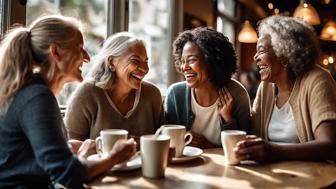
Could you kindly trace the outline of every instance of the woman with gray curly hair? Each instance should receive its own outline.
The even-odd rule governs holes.
[[[75,91],[65,116],[65,122],[69,138],[74,139],[83,140],[89,138],[93,139],[99,136],[100,131],[104,129],[125,129],[137,139],[141,135],[154,133],[157,128],[163,123],[163,115],[162,98],[159,89],[152,84],[142,80],[149,71],[147,53],[145,47],[144,42],[127,32],[121,32],[111,36],[105,41],[102,49],[93,60],[94,66],[90,72],[91,78],[85,82]]]
[[[249,159],[258,160],[336,160],[336,128],[336,86],[330,74],[325,70],[316,64],[319,59],[319,45],[316,37],[313,28],[304,22],[293,18],[281,16],[272,16],[261,21],[258,29],[259,33],[259,38],[257,44],[257,52],[254,58],[256,63],[259,68],[262,81],[258,89],[257,95],[253,105],[253,119],[254,133],[262,138],[252,138],[239,142],[234,150],[237,157],[241,160]]]

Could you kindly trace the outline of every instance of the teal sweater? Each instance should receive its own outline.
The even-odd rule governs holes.
[[[169,124],[176,124],[185,125],[187,130],[190,130],[194,121],[196,115],[192,112],[191,105],[191,89],[187,86],[186,82],[180,82],[170,86],[167,91],[167,93],[164,104],[166,123]],[[227,85],[227,87],[234,99],[233,116],[233,120],[231,124],[226,124],[222,118],[219,127],[223,130],[235,129],[242,130],[249,132],[250,128],[250,103],[248,94],[245,88],[239,83],[235,80],[231,80]]]

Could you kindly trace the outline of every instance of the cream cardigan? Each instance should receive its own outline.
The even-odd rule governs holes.
[[[332,120],[336,120],[336,84],[329,72],[316,65],[313,69],[303,75],[303,76],[296,79],[292,92],[289,98],[289,103],[292,109],[295,123],[299,139],[301,143],[314,140],[314,133],[317,128],[323,121]],[[273,83],[261,82],[253,106],[252,111],[253,133],[267,140],[268,140],[268,127],[276,96],[276,85]]]

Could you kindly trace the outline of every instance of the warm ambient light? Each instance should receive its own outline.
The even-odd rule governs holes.
[[[324,5],[325,4],[328,4],[332,1],[330,0],[323,0]]]
[[[293,16],[297,18],[301,19],[307,22],[312,25],[316,25],[320,24],[320,19],[318,14],[313,6],[308,4],[309,3],[301,3],[295,10]]]
[[[323,65],[327,66],[329,64],[328,59],[324,58],[326,59],[323,59]]]
[[[276,8],[274,9],[274,13],[278,15],[280,11],[278,10],[280,9]]]
[[[320,37],[321,39],[326,40],[336,41],[336,23],[333,21],[331,20],[326,23],[326,24],[322,29]]]
[[[238,36],[238,41],[244,43],[256,43],[257,41],[257,34],[256,32],[248,20],[247,19],[244,23],[243,27],[239,33]]]
[[[331,55],[328,59],[329,63],[332,64],[334,63],[334,60],[332,56]]]

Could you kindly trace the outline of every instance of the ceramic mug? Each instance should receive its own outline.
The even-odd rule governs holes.
[[[168,125],[163,125],[156,131],[156,135],[161,134],[167,135],[170,136],[170,148],[175,148],[175,157],[181,157],[183,154],[184,147],[189,144],[192,140],[193,137],[192,137],[191,133],[187,132],[185,126],[181,125],[172,125],[166,124]]]

